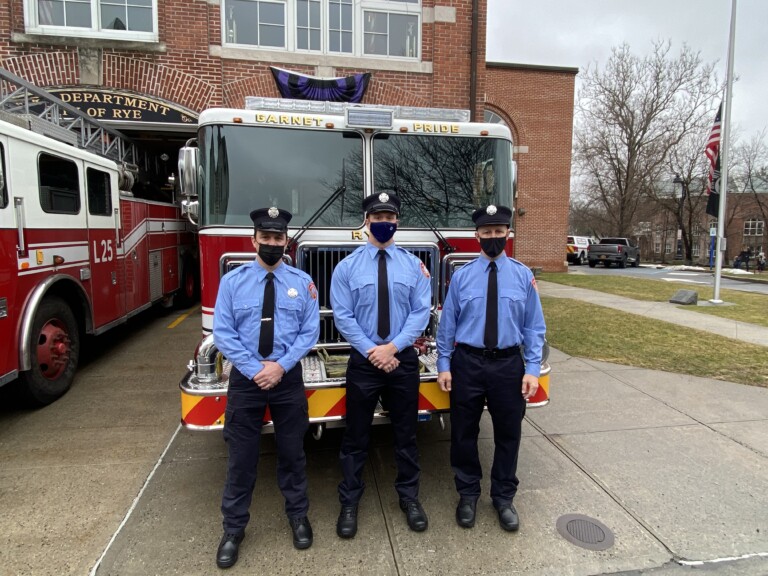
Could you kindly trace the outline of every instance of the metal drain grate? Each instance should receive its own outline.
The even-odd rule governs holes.
[[[599,551],[609,549],[614,543],[614,536],[612,531],[599,521],[584,515],[578,514],[568,514],[560,517],[557,521],[556,526],[558,533],[570,542],[578,546],[591,550]]]

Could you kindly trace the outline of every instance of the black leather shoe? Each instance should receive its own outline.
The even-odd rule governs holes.
[[[458,525],[464,528],[471,528],[475,525],[476,513],[476,500],[467,498],[460,498],[456,511],[456,520]]]
[[[504,530],[509,531],[517,531],[519,528],[519,518],[515,508],[512,504],[509,504],[498,508],[499,523]]]
[[[357,522],[358,508],[356,504],[352,506],[342,506],[337,522],[337,535],[342,538],[352,538],[356,535],[357,529]]]
[[[216,559],[216,563],[219,568],[230,568],[238,561],[239,545],[243,540],[244,534],[225,533],[222,538],[218,547]]]
[[[313,544],[313,533],[311,525],[307,517],[302,517],[300,518],[295,518],[290,520],[290,525],[292,530],[294,547],[298,549],[307,549]]]
[[[415,500],[411,501],[405,501],[401,500],[399,502],[401,510],[405,512],[408,525],[410,529],[417,532],[421,532],[426,530],[428,526],[428,520],[427,516],[419,502]]]

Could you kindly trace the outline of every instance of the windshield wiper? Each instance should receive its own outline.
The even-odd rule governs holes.
[[[415,212],[417,217],[424,223],[431,232],[435,235],[443,249],[448,253],[453,253],[455,249],[434,225],[430,219],[416,202],[409,202],[408,207]],[[395,190],[401,198],[406,199],[406,195],[404,189],[395,184]]]
[[[342,166],[342,183],[331,195],[312,215],[287,244],[287,250],[291,249],[296,245],[301,237],[324,213],[334,202],[338,197],[343,195],[346,191],[345,176],[345,168],[343,163]]]

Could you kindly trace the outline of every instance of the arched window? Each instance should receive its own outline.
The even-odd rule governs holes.
[[[497,114],[487,109],[484,112],[484,121],[490,123],[498,123],[507,126],[507,123]]]

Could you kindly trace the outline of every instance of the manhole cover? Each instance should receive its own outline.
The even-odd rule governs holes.
[[[609,549],[614,543],[614,536],[611,530],[599,521],[584,515],[578,514],[568,514],[560,517],[557,521],[556,526],[558,533],[570,542],[578,546],[591,550],[599,551]]]

